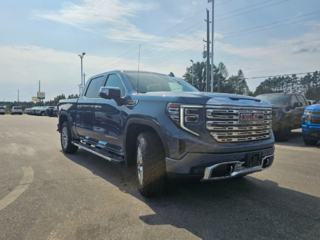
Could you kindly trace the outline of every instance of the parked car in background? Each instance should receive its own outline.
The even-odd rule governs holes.
[[[46,111],[47,107],[40,107],[38,113],[38,115],[45,116],[46,115]]]
[[[301,118],[303,115],[305,109],[308,105],[306,98],[303,95],[291,93],[274,93],[270,94],[264,94],[256,96],[256,98],[270,102],[272,105],[272,127],[275,137],[277,141],[288,141],[290,138],[291,130],[301,128]]]
[[[23,114],[22,107],[20,106],[14,106],[11,110],[11,115],[16,115],[14,114],[22,115]]]
[[[58,117],[57,108],[57,106],[55,106],[53,110],[53,117]]]
[[[302,127],[303,139],[306,145],[316,145],[317,143],[320,139],[320,104],[316,105],[308,106],[305,110],[304,114],[302,118]]]
[[[0,106],[0,114],[3,115],[5,114],[5,110],[4,107]]]
[[[38,107],[34,107],[29,110],[30,113],[28,114],[35,115],[36,115],[36,110],[37,112]]]
[[[25,114],[29,114],[29,108],[26,108],[24,111]]]
[[[307,100],[308,104],[308,105],[312,105],[318,103],[314,100]]]
[[[46,115],[50,117],[53,117],[54,106],[48,106],[46,109]]]

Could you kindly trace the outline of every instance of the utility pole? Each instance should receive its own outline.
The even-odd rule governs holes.
[[[193,60],[189,60],[192,62],[192,86],[194,86],[194,64]]]
[[[40,92],[40,79],[39,81],[39,94]],[[40,100],[40,107],[41,105],[41,98]]]
[[[19,104],[19,88],[18,90],[18,106]]]
[[[211,53],[211,92],[213,92],[214,75],[213,73],[214,57],[214,6],[215,0],[208,0],[208,3],[212,2],[212,35],[211,42],[212,40],[211,50],[212,48]],[[219,93],[220,91],[220,83],[219,78],[217,83],[218,91]]]
[[[209,92],[209,79],[210,75],[209,74],[210,58],[210,32],[209,25],[210,27],[209,15],[209,11],[207,8],[207,20],[205,20],[207,23],[207,41],[205,41],[207,44],[207,66],[206,73],[207,71],[206,82],[207,92]]]

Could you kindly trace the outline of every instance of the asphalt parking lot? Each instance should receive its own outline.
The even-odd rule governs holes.
[[[202,184],[198,183],[175,185],[158,198],[146,199],[139,194],[136,187],[135,169],[111,163],[83,150],[79,150],[75,155],[65,155],[61,150],[59,134],[56,130],[57,118],[42,117],[25,115],[17,116],[6,115],[0,118],[0,239],[162,239],[320,239],[320,144],[316,147],[305,146],[302,140],[301,130],[294,131],[289,142],[276,144],[276,159],[271,169],[242,178]]]

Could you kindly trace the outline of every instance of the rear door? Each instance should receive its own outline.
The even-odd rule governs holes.
[[[94,129],[96,139],[106,148],[117,153],[122,154],[122,134],[123,116],[123,112],[120,110],[125,106],[117,106],[116,102],[113,100],[99,98],[96,102],[95,119],[96,120]],[[123,83],[121,77],[117,74],[110,74],[105,82],[104,86],[114,87],[118,87],[120,89],[122,98],[126,95],[126,91]]]
[[[104,76],[100,76],[89,80],[90,82],[85,90],[84,89],[85,93],[80,95],[77,105],[76,122],[76,129],[79,135],[82,140],[86,139],[94,143],[96,142],[94,134],[95,114],[95,103],[99,96],[99,90],[104,82]]]

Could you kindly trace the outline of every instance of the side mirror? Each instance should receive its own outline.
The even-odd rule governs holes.
[[[115,87],[101,87],[99,92],[99,96],[102,98],[107,99],[111,99],[115,100],[118,106],[119,106],[123,105],[125,100],[121,98],[121,92],[119,88]]]
[[[295,102],[293,106],[294,109],[298,107],[302,107],[303,106],[302,102]]]

